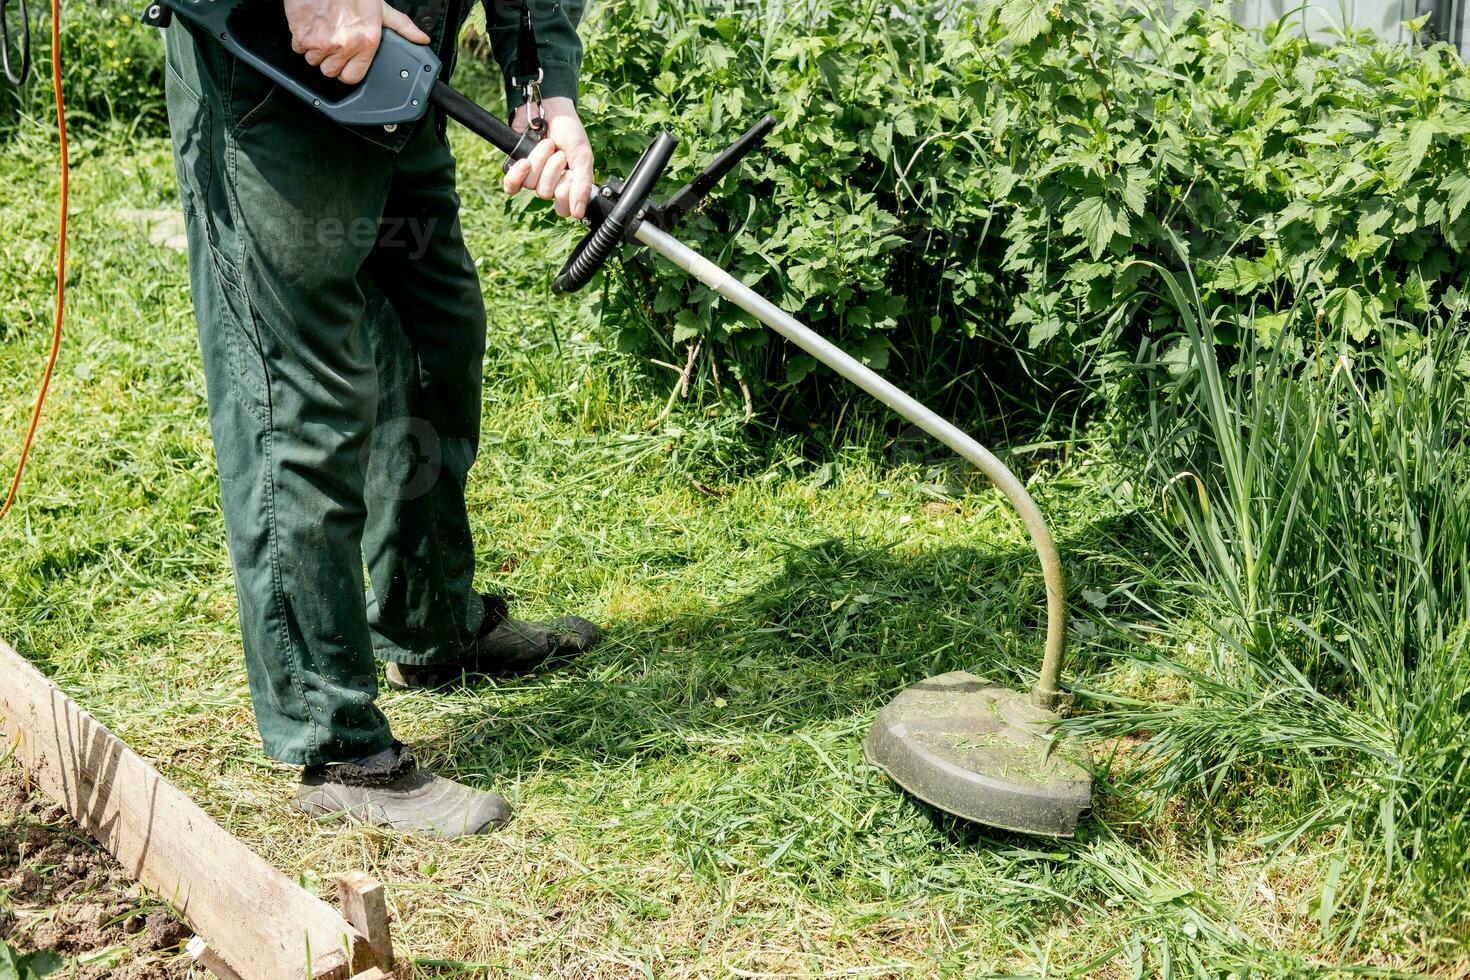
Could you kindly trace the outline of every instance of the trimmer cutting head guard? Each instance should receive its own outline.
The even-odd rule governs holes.
[[[1073,836],[1080,813],[1090,806],[1092,779],[1086,750],[1053,737],[1056,714],[1036,705],[1030,695],[988,682],[967,672],[958,671],[926,679],[902,691],[879,713],[864,746],[867,759],[909,793],[942,810],[995,827],[1038,835]]]

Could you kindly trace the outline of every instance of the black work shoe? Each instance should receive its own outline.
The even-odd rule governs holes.
[[[476,790],[437,776],[418,765],[410,751],[397,743],[391,748],[368,760],[306,767],[293,806],[317,819],[341,816],[351,821],[403,831],[414,831],[444,838],[483,834],[504,825],[511,815],[507,801],[495,792]]]
[[[443,688],[461,681],[466,674],[505,675],[532,672],[550,661],[571,659],[591,649],[601,640],[601,632],[593,623],[579,617],[567,616],[544,623],[524,622],[509,618],[503,598],[483,596],[485,604],[485,618],[474,646],[460,660],[419,666],[391,663],[386,668],[387,685],[398,690]]]

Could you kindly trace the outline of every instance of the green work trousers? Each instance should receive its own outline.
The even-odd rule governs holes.
[[[456,659],[474,642],[485,612],[472,583],[474,555],[463,489],[478,446],[486,317],[477,275],[462,238],[452,156],[433,114],[414,126],[369,140],[325,119],[177,19],[167,32],[167,101],[188,236],[190,276],[251,695],[265,750],[279,761],[307,765],[368,755],[392,742],[387,721],[377,706],[376,658],[416,665]]]

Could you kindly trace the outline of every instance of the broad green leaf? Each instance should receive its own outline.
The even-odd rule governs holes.
[[[1289,313],[1285,312],[1267,314],[1259,314],[1255,316],[1251,324],[1259,342],[1269,349],[1274,343],[1276,338],[1286,326],[1289,320]]]
[[[1241,257],[1236,257],[1223,264],[1216,273],[1212,283],[1215,287],[1232,292],[1253,292],[1274,281],[1277,277],[1273,269],[1265,263],[1252,261]]]
[[[1099,197],[1091,197],[1085,199],[1068,213],[1063,222],[1063,231],[1067,233],[1081,233],[1094,260],[1098,259],[1108,247],[1117,234],[1129,235],[1130,229],[1129,221],[1121,206],[1116,202]]]
[[[893,158],[893,127],[889,121],[883,120],[876,124],[871,132],[871,144],[876,154],[880,160],[891,163],[895,162]]]
[[[817,365],[816,359],[805,353],[791,357],[786,363],[785,371],[787,384],[797,384],[804,380]]]
[[[1038,36],[1048,31],[1050,27],[1049,11],[1053,0],[1005,0],[1001,8],[1001,24],[1007,39],[1014,45],[1018,47],[1028,44]]]
[[[1441,191],[1447,199],[1448,219],[1455,222],[1470,201],[1470,173],[1462,169],[1453,172],[1444,178],[1440,185]]]
[[[1376,304],[1366,303],[1362,294],[1356,286],[1335,288],[1326,300],[1325,309],[1329,322],[1346,331],[1353,340],[1359,342],[1365,341],[1379,323]]]
[[[875,370],[883,370],[888,366],[891,347],[887,337],[881,334],[872,334],[856,349],[855,354],[862,363]]]
[[[991,191],[993,197],[1003,199],[1009,196],[1019,180],[1019,176],[1012,168],[1005,166],[999,166],[992,172]]]
[[[1059,334],[1062,326],[1061,321],[1054,315],[1048,312],[1042,315],[1031,327],[1028,332],[1028,346],[1033,349],[1039,347]]]
[[[1408,180],[1418,169],[1428,148],[1439,129],[1437,120],[1431,118],[1412,121],[1406,128],[1402,138],[1391,146],[1389,174],[1396,183],[1402,183]]]
[[[1393,206],[1388,202],[1380,199],[1374,202],[1359,213],[1357,224],[1357,234],[1361,237],[1365,237],[1378,231],[1393,215]]]
[[[1140,167],[1128,167],[1124,174],[1123,189],[1122,194],[1124,202],[1131,211],[1138,215],[1143,215],[1146,204],[1147,195],[1152,183],[1146,171]],[[1136,144],[1141,150],[1142,144]]]
[[[704,333],[707,326],[707,320],[688,307],[680,310],[676,316],[673,337],[674,343],[682,343],[693,339]]]
[[[22,956],[20,960],[20,971],[24,980],[44,980],[66,967],[66,963],[55,951],[45,950],[39,950]]]
[[[1457,108],[1450,107],[1446,108],[1442,107],[1437,113],[1441,132],[1453,136],[1463,136],[1470,135],[1470,112]]]

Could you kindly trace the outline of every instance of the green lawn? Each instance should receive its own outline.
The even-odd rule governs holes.
[[[875,710],[904,683],[961,666],[1024,685],[1039,658],[1042,584],[1021,527],[992,488],[922,447],[888,445],[881,417],[852,412],[839,434],[798,441],[743,422],[734,392],[723,405],[682,403],[663,418],[673,374],[602,346],[589,296],[553,300],[547,285],[567,246],[565,233],[515,224],[495,201],[499,161],[461,140],[466,219],[493,316],[484,397],[487,433],[470,491],[484,587],[510,591],[528,616],[577,609],[607,625],[608,642],[567,670],[448,695],[383,694],[397,731],[446,774],[508,794],[519,816],[502,834],[452,845],[307,821],[285,809],[295,773],[261,755],[248,706],[182,254],[150,243],[147,229],[123,211],[171,208],[175,183],[166,144],[116,134],[76,146],[70,325],[60,372],[21,505],[0,529],[0,633],[231,829],[311,888],[341,869],[365,866],[388,885],[399,948],[429,976],[848,976],[1298,974],[1347,962],[1413,973],[1436,961],[1404,910],[1374,905],[1343,949],[1321,941],[1311,905],[1332,842],[1301,838],[1280,854],[1258,841],[1292,791],[1271,783],[1235,786],[1212,812],[1176,803],[1153,810],[1100,779],[1098,806],[1073,842],[993,834],[943,818],[901,794],[863,764],[859,745]],[[26,415],[48,328],[55,181],[46,147],[18,140],[0,163],[0,430],[7,469]],[[1154,580],[1102,462],[1079,444],[1066,453],[1014,457],[1058,531],[1076,604],[1085,610]],[[1114,663],[1091,623],[1080,623],[1074,647],[1087,690],[1140,694],[1156,681]]]

